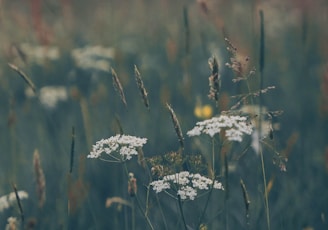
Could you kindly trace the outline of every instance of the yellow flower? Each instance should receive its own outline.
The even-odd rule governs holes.
[[[211,116],[212,118],[213,111],[212,107],[209,105],[204,105],[202,109],[203,118],[206,119],[210,118]]]
[[[201,105],[197,105],[194,109],[194,115],[198,118],[204,119],[208,119],[208,118],[212,117],[213,111],[212,107],[210,105],[206,105],[202,106]]]

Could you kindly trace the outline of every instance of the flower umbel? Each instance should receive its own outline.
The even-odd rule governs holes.
[[[12,206],[16,201],[16,196],[15,192],[12,192],[8,194],[0,197],[0,212],[1,212],[6,209]],[[20,199],[27,199],[28,197],[28,193],[24,191],[18,191],[17,193]]]
[[[178,173],[165,176],[161,180],[157,180],[150,183],[153,188],[153,190],[157,193],[173,188],[177,188],[177,193],[183,201],[188,199],[193,200],[196,198],[198,190],[209,190],[213,186],[214,189],[219,189],[224,190],[224,189],[221,183],[215,180],[214,182],[210,179],[197,173],[198,174],[192,174],[187,171],[183,171]]]
[[[228,140],[241,142],[244,134],[250,135],[252,133],[253,127],[251,124],[247,123],[247,118],[243,116],[237,116],[221,115],[218,117],[214,117],[210,119],[199,122],[197,122],[195,127],[191,130],[187,132],[187,136],[198,136],[202,134],[206,134],[212,137],[223,129],[225,129],[225,135]]]
[[[146,138],[141,138],[133,136],[127,135],[117,135],[111,137],[107,139],[103,139],[99,141],[98,140],[94,146],[93,144],[92,150],[88,156],[86,157],[91,158],[99,158],[103,152],[111,156],[119,162],[121,160],[129,160],[131,159],[133,155],[138,155],[137,147],[138,148],[139,148],[146,144],[147,140]],[[115,152],[120,153],[121,159],[118,159],[111,155]]]

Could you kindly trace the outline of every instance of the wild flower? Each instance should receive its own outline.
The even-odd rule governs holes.
[[[67,90],[65,87],[61,86],[45,86],[40,89],[39,99],[42,105],[48,109],[54,109],[59,101],[65,101],[68,99],[68,95]]]
[[[41,65],[43,64],[45,60],[52,60],[52,61],[56,60],[60,58],[60,52],[58,47],[54,46],[48,46],[32,45],[28,43],[22,43],[21,46],[22,52],[27,56],[28,60],[33,62],[39,65]]]
[[[115,55],[115,50],[112,48],[105,47],[99,46],[87,46],[83,48],[79,48],[72,50],[71,55],[74,60],[76,65],[80,68],[86,70],[98,70],[108,72],[110,71],[110,63],[109,61],[113,59]]]
[[[0,212],[4,211],[3,210],[8,208],[13,205],[16,201],[16,196],[15,192],[12,192],[8,194],[0,197]],[[20,190],[22,191],[18,191],[17,193],[20,199],[20,200],[29,198],[28,197],[28,193],[24,191]]]
[[[251,135],[253,128],[251,124],[247,122],[247,117],[243,116],[223,115],[218,116],[220,117],[214,117],[210,119],[198,122],[197,122],[195,127],[191,130],[187,132],[187,136],[198,136],[202,134],[206,134],[212,137],[216,134],[220,133],[223,128],[225,131],[225,135],[228,140],[241,142],[243,134]]]
[[[91,158],[99,158],[103,152],[109,155],[118,162],[122,161],[129,160],[131,159],[133,155],[138,155],[138,153],[137,149],[142,147],[147,142],[147,138],[141,138],[133,136],[127,135],[117,135],[111,137],[107,139],[103,139],[99,141],[97,141],[95,145],[93,145],[91,153],[86,157]],[[121,158],[119,159],[114,156],[113,155],[114,151],[119,153]]]
[[[18,227],[19,223],[16,217],[9,217],[7,220],[8,222],[5,228],[5,230],[15,230],[20,228]]]
[[[199,174],[193,174],[187,171],[181,171],[181,172],[169,175],[164,176],[163,179],[157,180],[150,183],[156,193],[171,189],[176,189],[176,195],[179,195],[182,200],[193,200],[196,198],[198,190],[209,190],[213,186],[214,189],[224,190],[222,184],[216,180],[213,183],[213,180]]]
[[[194,109],[194,114],[197,118],[206,119],[210,119],[208,118],[212,117],[213,111],[212,107],[210,105],[206,104],[207,105],[196,105]]]

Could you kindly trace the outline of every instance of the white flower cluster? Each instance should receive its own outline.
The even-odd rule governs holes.
[[[228,140],[241,142],[243,134],[251,135],[253,129],[252,125],[246,122],[247,118],[242,116],[235,116],[221,115],[218,117],[214,117],[210,119],[198,122],[197,122],[195,127],[191,130],[187,132],[187,136],[198,136],[202,134],[206,134],[212,137],[216,134],[220,133],[221,129],[225,129],[225,134]]]
[[[8,230],[19,229],[19,223],[16,217],[10,217],[7,219],[8,223],[5,228],[5,230]]]
[[[8,208],[13,205],[16,201],[16,194],[13,192],[7,195],[1,196],[0,199],[0,212],[4,211],[3,210]],[[28,193],[24,191],[19,191],[17,192],[20,199],[20,200],[28,198]]]
[[[213,188],[216,189],[224,190],[224,189],[221,183],[215,180],[214,182],[210,179],[199,174],[193,174],[186,171],[182,171],[182,172],[170,175],[164,176],[163,179],[151,182],[150,184],[155,192],[158,193],[171,188],[171,185],[175,184],[178,188],[177,193],[182,200],[191,199],[189,200],[194,200],[197,195],[197,190],[208,190],[213,184]]]
[[[100,46],[87,46],[83,48],[79,48],[72,50],[71,54],[76,64],[79,68],[87,70],[87,69],[91,69],[104,71],[108,72],[110,69],[110,65],[109,60],[113,59],[115,56],[115,50],[112,48],[108,48]]]
[[[39,98],[42,105],[43,105],[47,108],[51,109],[55,108],[58,102],[61,101],[66,101],[68,98],[68,93],[66,88],[62,86],[44,86],[46,87],[42,87],[40,90]]]
[[[133,136],[127,135],[117,135],[111,137],[107,139],[103,139],[99,141],[98,140],[94,146],[93,144],[92,150],[88,156],[86,157],[91,158],[98,158],[103,152],[110,155],[114,152],[118,152],[121,156],[123,161],[124,160],[130,160],[132,157],[132,155],[138,155],[137,149],[135,148],[142,147],[145,143],[146,145],[147,139],[145,138],[141,138]]]
[[[21,46],[22,51],[26,54],[29,61],[32,61],[36,63],[37,64],[41,65],[43,64],[45,60],[56,60],[60,58],[60,52],[58,47],[52,46],[36,46],[26,43],[22,43]]]

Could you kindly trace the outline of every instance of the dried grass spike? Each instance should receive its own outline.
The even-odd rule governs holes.
[[[149,101],[147,95],[148,97],[148,94],[144,86],[144,84],[141,77],[140,73],[136,65],[134,67],[135,76],[137,84],[138,87],[140,92],[145,106],[149,109]]]
[[[118,197],[110,197],[112,198],[107,198],[105,206],[106,206],[106,208],[112,207],[111,206],[115,203],[116,203],[120,205],[125,205],[130,207],[132,206],[131,203],[126,200],[122,199],[124,198]]]
[[[111,67],[111,72],[113,81],[113,85],[116,90],[117,90],[124,105],[127,107],[127,105],[126,101],[125,96],[121,82],[120,82],[114,69],[112,68]]]
[[[137,191],[137,183],[136,178],[135,178],[133,173],[130,172],[129,174],[128,189],[128,194],[132,197],[134,197],[136,195]]]
[[[218,98],[221,85],[221,78],[219,72],[219,66],[217,60],[215,56],[213,56],[213,57],[209,59],[208,63],[211,70],[211,75],[209,78],[209,86],[210,88],[208,97],[211,99],[216,101],[217,102],[218,102]]]
[[[176,133],[178,137],[178,138],[181,148],[184,148],[184,139],[179,122],[174,111],[168,103],[166,103],[166,105],[170,113],[171,117],[174,127]]]
[[[8,66],[13,70],[18,73],[31,88],[32,89],[35,94],[36,92],[36,88],[34,84],[30,78],[22,71],[15,65],[10,63],[8,63]]]
[[[46,198],[46,183],[45,178],[41,164],[39,152],[37,149],[34,151],[33,160],[33,164],[35,173],[36,181],[36,187],[39,203],[39,207],[42,208],[45,202]]]

